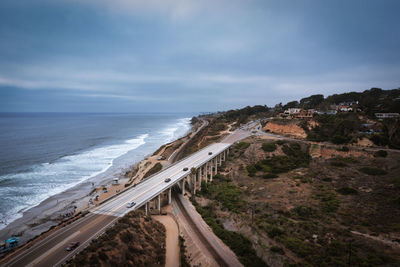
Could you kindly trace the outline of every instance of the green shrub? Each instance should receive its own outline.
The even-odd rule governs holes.
[[[278,145],[282,145],[286,143],[286,141],[284,140],[277,140],[275,143]]]
[[[321,201],[321,207],[323,211],[328,212],[336,212],[339,207],[340,203],[335,193],[324,188],[320,188],[320,191],[317,192],[315,196],[315,197]]]
[[[346,146],[341,146],[343,147],[337,149],[338,151],[347,152],[351,150]]]
[[[376,151],[374,154],[374,157],[385,157],[383,158],[387,157],[388,154],[387,151],[383,150],[378,150],[380,151]]]
[[[262,175],[262,178],[267,179],[271,179],[279,177],[277,174],[269,173]]]
[[[273,238],[277,236],[281,236],[284,235],[284,231],[280,228],[273,226],[271,227],[269,227],[271,228],[267,230],[267,233],[270,238]]]
[[[330,164],[331,166],[338,167],[345,167],[348,165],[344,163],[345,162],[337,161],[331,161]]]
[[[285,246],[292,251],[301,257],[305,257],[311,254],[312,252],[312,250],[310,246],[304,243],[300,240],[298,238],[292,237],[289,237],[285,238]]]
[[[364,167],[360,169],[360,171],[366,174],[371,175],[376,175],[374,176],[381,175],[386,175],[387,173],[386,171],[378,168],[370,167]]]
[[[123,232],[120,236],[121,240],[126,244],[128,244],[133,241],[133,236],[131,232],[127,231],[125,232]]]
[[[394,185],[398,188],[400,188],[400,177],[396,178],[393,180]]]
[[[250,145],[250,143],[244,142],[239,142],[238,144],[237,142],[236,148],[240,150],[248,148]]]
[[[293,208],[291,211],[295,214],[300,217],[304,217],[306,218],[311,216],[315,214],[316,212],[313,208],[305,206],[300,206]]]
[[[248,176],[252,177],[255,176],[256,172],[257,174],[257,170],[255,166],[253,165],[250,165],[246,166],[246,169],[248,173]]]
[[[350,187],[343,187],[339,189],[336,191],[343,195],[357,194],[359,192],[355,189]]]
[[[271,246],[270,249],[271,252],[277,253],[283,255],[285,254],[284,251],[281,247],[275,246]]]
[[[262,149],[266,152],[272,152],[276,150],[277,148],[276,144],[274,143],[263,143],[262,145]]]
[[[331,142],[335,144],[344,144],[349,142],[349,138],[345,136],[339,135],[335,135],[331,138]]]
[[[388,137],[386,135],[382,134],[374,134],[370,136],[370,139],[375,145],[380,146],[384,146],[389,145],[390,142]]]
[[[203,208],[198,205],[195,205],[196,209],[201,215],[206,223],[210,226],[213,231],[225,244],[231,248],[233,252],[237,255],[240,262],[245,266],[267,266],[256,254],[255,250],[253,249],[252,244],[247,238],[240,234],[235,232],[226,230],[220,222],[215,219],[216,218],[213,205],[209,205]]]
[[[271,171],[271,167],[268,165],[262,165],[262,171],[265,172],[270,172]]]

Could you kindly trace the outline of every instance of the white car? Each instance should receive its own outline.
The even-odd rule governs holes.
[[[128,202],[127,204],[127,208],[130,208],[134,206],[135,205],[137,204],[134,202]]]

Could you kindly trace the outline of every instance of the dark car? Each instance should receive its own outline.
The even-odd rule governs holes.
[[[184,170],[182,171],[187,171],[189,169],[186,167],[182,169]]]
[[[165,182],[170,182],[171,180],[172,179],[169,178],[165,179]]]
[[[212,152],[209,152],[208,155],[212,155]]]
[[[71,242],[66,249],[67,251],[71,251],[73,250],[80,245],[80,242]]]

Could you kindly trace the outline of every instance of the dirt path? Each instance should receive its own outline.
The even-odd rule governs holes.
[[[161,216],[163,215],[159,215],[155,216],[152,216],[153,218],[161,223],[165,226],[166,232],[166,262],[165,266],[168,267],[173,267],[178,266],[180,265],[179,244],[179,240],[178,238],[179,234],[179,230],[177,225],[174,219],[169,215]]]

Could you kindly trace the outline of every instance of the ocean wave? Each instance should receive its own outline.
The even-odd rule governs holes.
[[[0,194],[2,197],[2,202],[0,205],[0,230],[13,221],[21,217],[23,212],[37,205],[46,199],[62,192],[100,174],[106,173],[113,165],[118,171],[119,162],[115,163],[117,159],[126,157],[128,162],[132,165],[132,153],[136,156],[135,160],[141,160],[137,157],[143,157],[146,153],[150,153],[163,144],[170,142],[185,135],[190,129],[190,118],[182,118],[177,120],[160,130],[143,134],[131,139],[125,140],[123,143],[93,148],[70,155],[61,157],[53,161],[36,165],[30,167],[28,171],[0,176]],[[141,150],[137,150],[140,146]]]
[[[104,172],[112,166],[114,160],[130,151],[134,150],[146,143],[145,139],[150,135],[143,134],[135,138],[127,140],[124,143],[95,148],[81,153],[63,157],[51,163],[45,163],[38,165],[32,167],[31,171],[4,175],[0,177],[2,184],[0,188],[0,194],[2,197],[2,202],[0,208],[0,229],[4,228],[7,224],[22,216],[22,213],[28,209],[33,207],[49,197],[62,192],[84,181]]]

